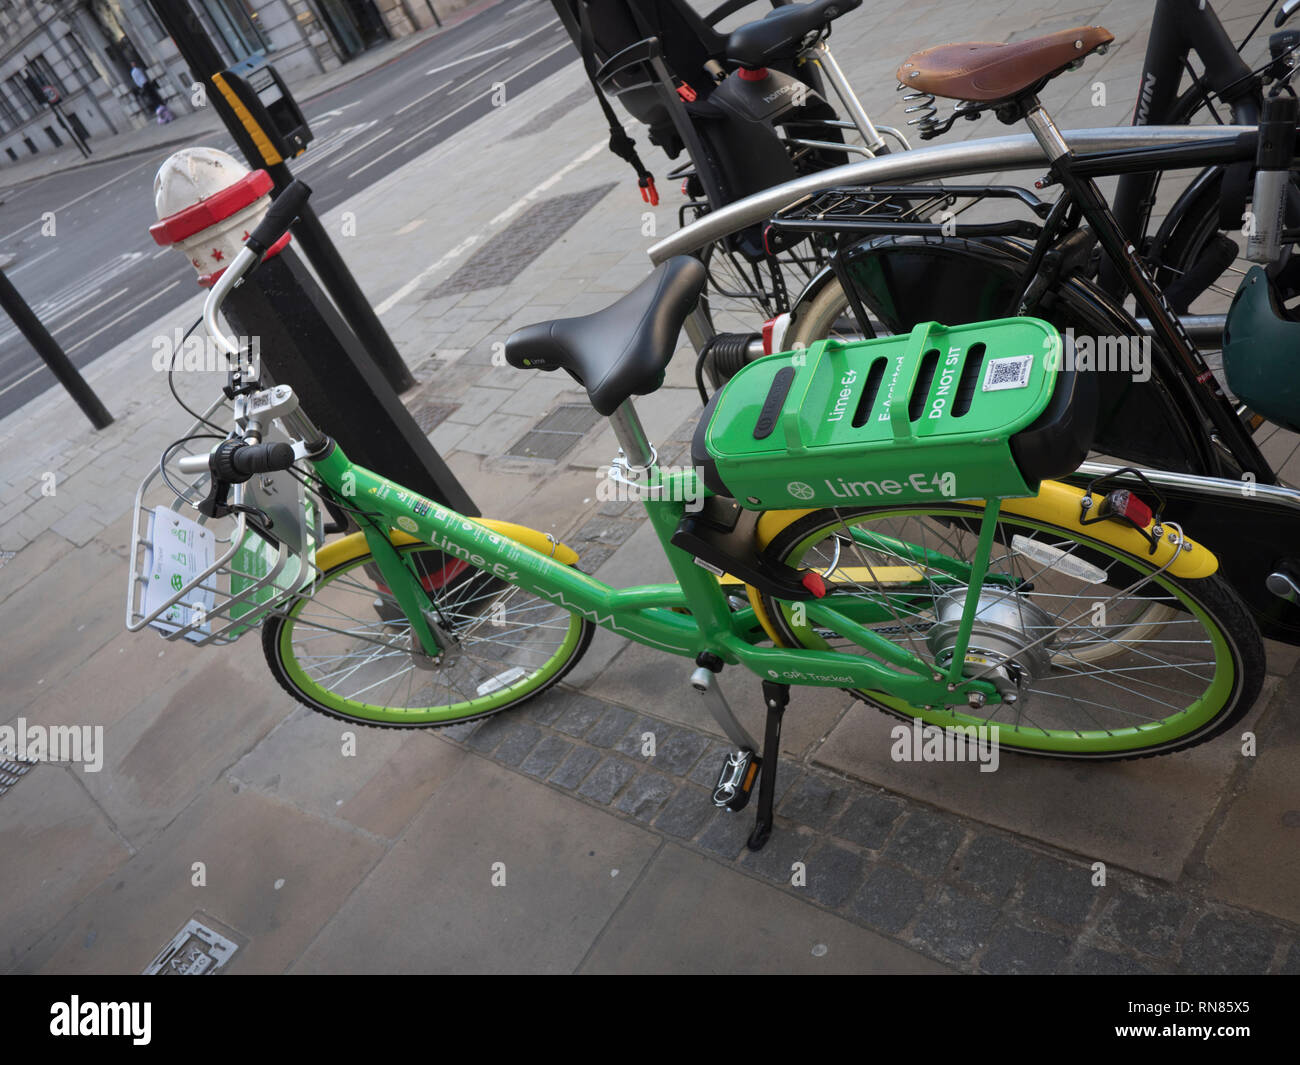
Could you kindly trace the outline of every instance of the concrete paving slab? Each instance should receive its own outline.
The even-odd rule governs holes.
[[[100,885],[35,947],[23,972],[138,974],[193,913],[203,910],[248,939],[230,966],[231,973],[280,973],[292,963],[382,856],[383,844],[357,830],[319,820],[274,799],[231,785],[211,788],[156,839]],[[205,886],[195,886],[194,862],[203,862]]]
[[[8,598],[31,581],[54,566],[73,549],[71,542],[58,537],[44,536],[21,547],[13,557],[0,567],[0,604],[4,603]]]
[[[916,799],[1066,849],[1091,860],[1102,860],[1169,881],[1178,879],[1241,756],[1237,744],[1229,737],[1156,759],[1083,765],[1037,759],[1003,750],[997,772],[982,773],[974,762],[896,762],[891,759],[891,729],[900,722],[861,703],[850,710],[813,757],[815,762]],[[1247,730],[1260,710],[1258,706],[1240,727]]]
[[[227,772],[226,778],[325,819],[343,818],[369,831],[382,826],[381,836],[396,837],[432,793],[452,779],[469,755],[425,731],[368,728],[337,720],[300,706],[259,742]]]
[[[51,684],[70,672],[122,631],[127,574],[123,560],[101,543],[96,542],[57,558],[45,572],[30,580],[6,599],[4,606],[7,622],[4,654],[5,706],[20,708],[29,704],[41,691],[43,684]],[[69,632],[76,632],[76,639],[68,639]]]
[[[1300,690],[1292,682],[1279,688],[1268,717],[1269,725],[1259,739],[1256,757],[1230,801],[1227,812],[1209,844],[1205,859],[1210,875],[1209,891],[1231,903],[1261,910],[1300,924],[1300,790]]]
[[[38,939],[91,890],[130,858],[130,850],[78,780],[81,769],[37,764],[0,801],[0,851],[6,858],[0,865],[0,899],[4,899],[4,919],[0,924],[0,971],[24,970],[26,954]]]
[[[578,970],[586,974],[752,974],[943,973],[948,968],[897,943],[706,858],[669,843],[658,852]],[[750,918],[753,913],[764,914],[759,922]]]
[[[433,797],[402,837],[291,971],[302,973],[349,972],[561,973],[576,970],[600,931],[631,890],[660,842],[655,835],[490,763],[476,759],[459,773],[455,789]],[[502,886],[493,886],[494,872],[506,879]]]
[[[104,733],[105,759],[103,772],[87,775],[85,787],[103,807],[125,838],[140,846],[155,835],[216,781],[220,774],[268,733],[295,705],[269,676],[255,644],[238,665],[234,655],[205,655],[184,666],[171,681],[149,689],[137,689],[137,703]],[[189,648],[176,648],[172,661]],[[118,676],[115,683],[135,687]]]

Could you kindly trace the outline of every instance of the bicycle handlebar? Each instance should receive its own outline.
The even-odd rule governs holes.
[[[242,483],[257,474],[288,470],[295,462],[294,446],[284,442],[249,444],[228,440],[220,444],[207,454],[188,456],[180,459],[177,464],[181,472],[193,474],[211,472],[217,479],[229,483]]]
[[[245,246],[260,257],[281,238],[301,212],[312,192],[309,186],[300,179],[294,179],[272,202],[267,212],[246,241]]]

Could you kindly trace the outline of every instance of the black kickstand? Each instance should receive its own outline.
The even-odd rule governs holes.
[[[747,843],[748,850],[759,851],[769,839],[773,826],[773,810],[776,772],[778,760],[782,718],[789,701],[789,685],[764,680],[762,690],[767,710],[764,741],[760,771],[758,805],[755,827]]]

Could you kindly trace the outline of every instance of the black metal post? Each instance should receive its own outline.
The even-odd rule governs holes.
[[[435,501],[472,517],[481,513],[392,389],[372,372],[366,354],[304,264],[289,247],[264,262],[227,296],[222,311],[237,335],[256,339],[261,359],[273,380],[293,387],[308,414],[335,439],[351,460]]]
[[[310,206],[306,206],[292,229],[349,327],[361,342],[370,359],[397,392],[404,391],[415,384],[404,361]],[[266,160],[241,121],[235,116],[212,77],[225,69],[224,62],[188,3],[163,3],[151,0],[151,8],[176,45],[192,76],[204,80],[208,100],[216,109],[251,167],[267,169],[279,193],[294,179],[287,162]]]
[[[113,418],[56,341],[40,321],[1,269],[0,271],[0,305],[27,339],[97,429],[104,429],[113,422]]]

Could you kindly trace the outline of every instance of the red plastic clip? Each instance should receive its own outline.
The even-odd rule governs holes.
[[[641,194],[644,202],[648,203],[652,206],[657,206],[659,203],[659,198],[652,175],[640,180]]]
[[[801,583],[814,597],[819,599],[825,597],[826,593],[826,588],[825,583],[821,575],[814,571],[809,571],[802,576]]]
[[[688,102],[694,102],[697,98],[697,93],[689,84],[683,83],[676,87],[676,92],[683,101]]]

